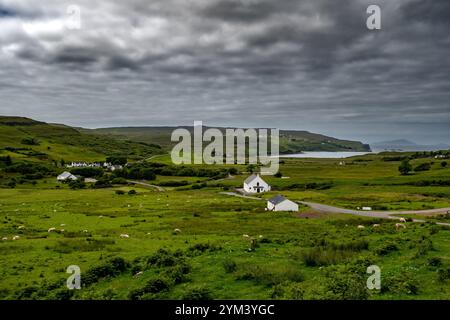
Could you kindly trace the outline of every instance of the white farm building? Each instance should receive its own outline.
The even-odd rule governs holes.
[[[77,180],[77,177],[69,172],[66,171],[57,176],[57,181],[62,181],[73,180]]]
[[[269,184],[268,184],[261,178],[259,174],[253,174],[250,176],[244,181],[243,188],[246,193],[260,193],[270,191],[271,188]]]
[[[298,211],[299,209],[298,204],[292,201],[287,199],[280,195],[278,195],[268,200],[267,205],[267,210],[270,211]]]

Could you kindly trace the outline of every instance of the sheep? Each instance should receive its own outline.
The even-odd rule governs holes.
[[[404,218],[400,218],[399,221],[403,223],[406,223],[406,219]]]
[[[181,233],[181,230],[177,228],[173,230],[175,231],[173,232],[177,233]]]
[[[14,240],[19,240],[20,238],[20,236],[15,236],[11,239]]]
[[[250,238],[250,236],[246,234],[244,234],[243,237],[246,238]]]
[[[365,229],[365,226],[361,225],[359,225],[356,227],[360,230]]]
[[[19,229],[25,229],[25,226],[22,225],[17,228]]]
[[[2,240],[5,241],[9,239],[7,237],[3,237]]]
[[[88,230],[83,230],[84,233],[88,233]]]
[[[406,226],[405,225],[400,223],[397,223],[396,222],[395,227],[397,230],[401,228],[406,228]]]
[[[48,229],[48,233],[50,233],[56,230],[56,229],[57,228],[53,227]]]
[[[120,237],[123,238],[129,238],[129,235],[127,234],[120,234]]]
[[[141,271],[137,272],[134,276],[134,277],[138,277],[142,275],[143,273],[143,271]]]
[[[372,225],[375,229],[376,228],[380,227],[380,224],[374,224]]]
[[[65,229],[61,229],[60,232],[65,232]]]
[[[67,226],[64,224],[65,223],[59,225],[62,227]]]

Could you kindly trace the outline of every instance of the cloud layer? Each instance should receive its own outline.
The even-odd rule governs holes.
[[[388,138],[408,138],[425,143],[450,141],[448,125],[450,118],[450,4],[447,0],[422,1],[416,0],[344,0],[336,1],[314,0],[189,0],[65,1],[0,0],[0,114],[18,114],[43,120],[90,127],[128,125],[163,125],[190,124],[195,120],[202,120],[208,125],[261,126],[309,130],[341,137],[371,141]],[[378,3],[382,11],[382,30],[371,31],[366,28],[367,6]],[[81,29],[69,29],[71,16],[66,12],[69,5],[78,5],[81,15]]]

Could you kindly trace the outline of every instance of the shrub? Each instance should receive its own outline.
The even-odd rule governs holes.
[[[223,266],[226,273],[234,273],[237,269],[237,265],[235,261],[231,260],[226,260],[223,262]]]
[[[166,277],[170,279],[176,284],[178,284],[184,282],[188,280],[187,276],[190,272],[191,270],[191,266],[185,262],[184,261],[173,267],[168,268],[164,273]]]
[[[114,184],[126,184],[128,183],[126,179],[124,178],[119,177],[112,179],[111,183]]]
[[[128,191],[128,195],[135,195],[138,193],[133,189]]]
[[[116,276],[126,271],[129,265],[122,257],[118,257],[107,261],[103,264],[89,269],[84,273],[83,278],[83,282],[82,280],[83,285],[87,286],[97,282],[103,278]]]
[[[281,178],[283,176],[281,172],[279,170],[274,176],[278,178]]]
[[[431,164],[427,163],[423,163],[419,165],[414,168],[414,171],[419,172],[423,171],[427,171],[431,169]]]
[[[402,161],[402,162],[398,168],[398,169],[402,176],[403,175],[407,175],[412,169],[412,167],[410,163],[409,164],[409,160],[406,159]]]
[[[431,257],[433,258],[429,258],[427,262],[429,266],[436,267],[440,267],[442,264],[442,259],[438,257]]]
[[[211,300],[212,298],[211,292],[210,289],[209,289],[204,286],[195,286],[197,287],[193,287],[187,291],[183,297],[183,300],[192,300],[196,301],[205,300]]]
[[[73,180],[69,181],[68,185],[71,189],[75,190],[76,189],[82,189],[86,187],[86,185],[84,181],[81,181],[81,179],[76,179],[78,180]]]
[[[438,275],[438,280],[440,281],[444,281],[450,279],[450,268],[442,269],[444,268],[440,269],[439,269],[437,273]]]
[[[441,167],[444,168],[446,168],[448,164],[446,161],[442,161],[441,163]]]
[[[143,292],[146,293],[158,293],[163,291],[167,291],[169,290],[171,285],[170,281],[166,278],[160,277],[162,278],[157,278],[149,280],[143,288]]]
[[[365,270],[362,270],[359,266],[345,265],[328,269],[326,273],[326,279],[325,284],[327,299],[338,300],[366,300],[368,297],[368,293],[366,285],[366,275]]]
[[[221,247],[214,244],[208,243],[198,243],[193,245],[188,248],[188,251],[193,255],[201,254],[205,252],[212,252],[221,250]]]
[[[349,252],[344,251],[340,250],[333,250],[321,248],[315,248],[303,253],[301,257],[306,266],[312,267],[319,266],[323,266],[341,263],[342,262],[347,261],[350,256]]]
[[[174,266],[182,261],[183,257],[183,253],[181,251],[171,252],[165,249],[159,249],[156,253],[151,256],[147,258],[147,264],[150,265],[160,267],[167,267]]]
[[[400,294],[409,294],[414,295],[418,293],[418,285],[415,279],[413,274],[408,272],[402,272],[397,275],[383,275],[383,281],[381,289],[382,292],[388,292]]]
[[[281,283],[274,286],[271,293],[271,298],[276,299],[299,300],[303,300],[305,292],[301,283],[300,285],[299,283],[286,281],[286,282]]]
[[[120,195],[124,195],[125,193],[125,191],[121,190],[117,190],[116,189],[115,194]]]
[[[95,178],[102,177],[103,175],[103,170],[102,168],[88,167],[85,167],[81,168],[74,168],[70,171],[73,175],[77,175],[88,178]]]
[[[386,243],[379,247],[375,250],[375,253],[380,256],[384,256],[392,252],[397,251],[399,250],[396,244],[394,243]]]

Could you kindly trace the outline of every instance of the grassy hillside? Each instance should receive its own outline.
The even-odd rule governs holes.
[[[431,216],[416,214],[411,217],[423,219],[424,223],[406,222],[406,229],[395,229],[396,220],[357,217],[345,214],[317,212],[303,205],[296,213],[265,211],[266,200],[279,193],[295,201],[310,201],[350,208],[366,206],[381,210],[445,208],[450,206],[450,169],[444,159],[435,159],[433,153],[393,153],[373,154],[345,159],[305,159],[283,158],[280,162],[281,177],[265,177],[273,190],[254,199],[236,197],[228,193],[241,185],[253,167],[242,165],[198,165],[174,166],[168,154],[153,155],[152,146],[94,134],[60,125],[52,125],[21,118],[2,117],[0,123],[0,253],[0,299],[303,299],[448,299],[450,295],[450,227],[434,224],[435,221],[450,222],[449,215]],[[98,184],[73,185],[56,182],[55,173],[43,174],[52,159],[101,160],[110,152],[115,154],[126,153],[140,159],[145,155],[152,155],[121,170],[102,172]],[[375,264],[381,268],[382,289],[371,291],[366,288],[367,266]],[[70,264],[81,267],[81,290],[68,290],[65,285]],[[400,175],[398,168],[402,160],[409,158],[413,169],[408,175]],[[27,159],[23,174],[12,183],[11,171],[23,162]],[[35,160],[34,173],[26,173],[31,159]],[[128,184],[127,180],[141,180],[140,185]]]
[[[371,151],[369,146],[357,141],[342,140],[322,135],[312,133],[305,131],[286,131],[280,130],[280,153],[286,154],[293,153],[299,153],[303,151]],[[134,141],[149,142],[156,143],[167,148],[174,144],[170,141],[171,133],[178,127],[124,127],[122,128],[103,128],[86,131],[100,134],[111,135],[115,135],[123,139],[129,139]],[[182,127],[187,129],[192,132],[192,127]],[[208,129],[205,126],[204,130]]]
[[[131,159],[142,159],[162,152],[160,147],[156,145],[152,145],[141,142],[136,142],[124,140],[120,140],[102,135],[88,134],[68,126],[57,124],[49,124],[32,120],[27,118],[0,116],[0,156],[9,155],[14,158],[38,161],[48,161],[64,159],[66,161],[103,161],[107,155],[123,155],[127,156]]]

